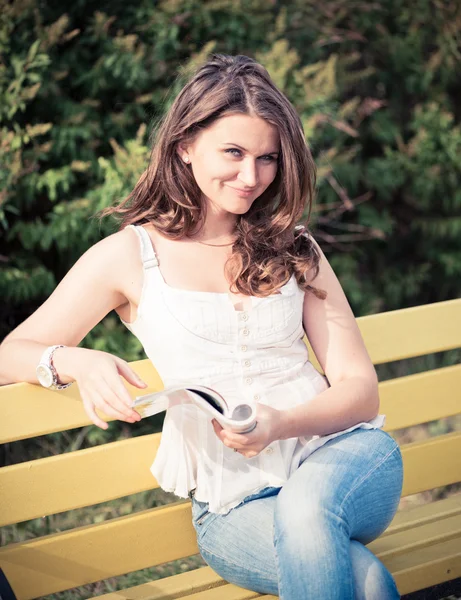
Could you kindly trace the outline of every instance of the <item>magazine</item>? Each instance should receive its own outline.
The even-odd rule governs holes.
[[[255,407],[245,403],[239,404],[231,410],[225,400],[216,390],[203,386],[196,385],[189,387],[178,386],[168,388],[161,391],[136,397],[132,407],[144,418],[157,414],[172,407],[187,404],[194,404],[220,423],[223,428],[239,433],[248,433],[256,427],[256,412]]]

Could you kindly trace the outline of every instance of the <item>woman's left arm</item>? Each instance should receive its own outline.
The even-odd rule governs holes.
[[[223,429],[217,422],[213,421],[215,433],[225,445],[235,449],[248,458],[255,456],[274,440],[317,435],[325,435],[347,429],[358,423],[371,420],[378,414],[379,408],[378,382],[376,372],[366,349],[354,316],[340,284],[325,256],[317,245],[321,258],[319,274],[313,282],[315,286],[327,292],[327,298],[322,301],[311,293],[306,293],[303,310],[304,328],[310,343],[331,386],[308,402],[286,410],[279,410],[263,404],[258,404],[258,426],[249,434],[237,434]]]
[[[302,436],[324,435],[346,429],[358,423],[373,419],[379,412],[378,382],[376,372],[367,351],[352,311],[340,284],[334,272],[323,253],[317,245],[321,257],[319,274],[313,282],[316,287],[327,292],[327,298],[323,300],[319,299],[311,293],[306,293],[303,310],[303,320],[305,332],[330,385],[328,389],[307,403],[281,412],[280,426],[278,438],[283,439]]]

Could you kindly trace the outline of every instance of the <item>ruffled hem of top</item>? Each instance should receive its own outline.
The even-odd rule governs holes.
[[[187,498],[190,490],[196,488],[195,471],[195,464],[196,460],[194,448],[194,441],[197,445],[197,431],[195,425],[196,411],[194,406],[184,406],[173,416],[170,408],[166,413],[160,445],[150,470],[160,486],[164,491],[171,492],[182,498]],[[189,420],[188,427],[191,435],[187,436],[181,435],[182,420]],[[174,453],[170,450],[174,448]]]
[[[281,487],[288,479],[275,479],[269,475],[266,480],[254,490],[245,490],[236,498],[221,504],[213,490],[206,488],[206,478],[200,477],[200,473],[195,473],[193,452],[179,432],[173,419],[166,418],[162,435],[162,440],[155,459],[151,467],[151,471],[160,486],[164,491],[172,493],[181,498],[188,498],[191,490],[199,487],[195,495],[196,500],[209,503],[209,512],[219,514],[225,514],[242,503],[246,497],[255,493],[267,487]],[[373,429],[382,428],[385,423],[385,415],[377,415],[373,420],[356,424],[347,429],[323,436],[315,436],[309,439],[299,438],[299,448],[294,452],[290,472],[291,473],[313,452],[331,439],[360,428],[367,429]],[[167,451],[173,447],[177,448],[175,452]],[[201,484],[197,486],[196,476],[200,480]]]
[[[273,483],[265,483],[259,486],[255,489],[250,491],[245,491],[244,496],[229,502],[219,507],[214,507],[210,503],[208,509],[210,513],[225,515],[229,513],[232,509],[236,508],[242,504],[245,500],[247,498],[267,488],[281,488],[286,479],[283,483],[279,482],[277,484]],[[197,501],[202,502],[209,502],[205,499],[201,499],[196,493],[194,497]],[[212,509],[216,508],[216,510]]]
[[[195,481],[186,474],[186,478],[182,478],[180,474],[185,471],[183,465],[176,464],[176,469],[172,468],[171,460],[168,463],[168,469],[165,469],[157,455],[150,469],[151,472],[156,479],[159,485],[164,491],[172,493],[181,498],[185,498],[189,497],[189,492],[196,487]],[[166,472],[170,475],[167,479],[165,476]],[[183,482],[188,481],[188,483]]]

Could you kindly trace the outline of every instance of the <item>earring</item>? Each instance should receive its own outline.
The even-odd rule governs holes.
[[[183,159],[186,164],[188,164],[190,160],[189,157],[185,156],[187,157],[183,157],[185,158]]]

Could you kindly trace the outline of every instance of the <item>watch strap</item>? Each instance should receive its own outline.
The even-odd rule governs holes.
[[[49,347],[45,349],[40,360],[40,364],[44,364],[51,370],[53,377],[53,382],[49,389],[63,390],[70,386],[72,382],[65,384],[59,382],[57,373],[55,368],[53,364],[53,355],[55,351],[59,348],[63,348],[67,346],[60,344]]]

